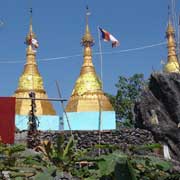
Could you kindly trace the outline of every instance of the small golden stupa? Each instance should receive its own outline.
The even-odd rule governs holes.
[[[180,67],[177,56],[176,51],[175,33],[173,26],[170,20],[169,20],[167,29],[166,34],[167,40],[168,56],[167,62],[164,67],[164,72],[171,73],[180,73]]]
[[[32,25],[32,10],[31,12],[30,25],[29,32],[26,38],[27,49],[26,52],[26,63],[24,67],[24,70],[22,74],[19,79],[19,82],[18,87],[13,96],[22,98],[28,98],[31,91],[35,92],[36,98],[41,98],[46,99],[48,98],[45,90],[43,84],[43,80],[39,72],[36,60],[36,52],[33,48],[31,43],[27,43],[33,40],[37,41],[35,33],[33,32]],[[36,115],[55,115],[56,113],[51,103],[47,100],[36,100]],[[31,107],[31,100],[23,99],[16,99],[16,114],[19,115],[28,115]]]
[[[113,111],[113,108],[108,98],[107,98],[102,90],[101,82],[96,74],[94,66],[92,62],[92,51],[91,47],[93,46],[94,42],[93,38],[90,32],[88,24],[88,13],[86,13],[86,28],[85,33],[82,39],[82,44],[84,47],[84,61],[81,68],[80,74],[76,82],[71,96],[66,107],[66,112],[91,112],[108,111]]]

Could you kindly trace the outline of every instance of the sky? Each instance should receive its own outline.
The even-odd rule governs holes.
[[[116,48],[112,48],[110,43],[102,41],[103,63],[102,69],[103,73],[103,86],[105,92],[115,95],[117,90],[115,86],[119,76],[129,77],[136,73],[143,73],[147,79],[153,70],[158,71],[162,70],[161,60],[167,61],[167,51],[166,44],[144,49],[131,51],[125,51],[123,50],[132,49],[162,43],[166,41],[165,37],[165,33],[167,25],[168,13],[168,5],[172,0],[140,0],[136,1],[130,0],[113,0],[109,1],[99,0],[56,0],[50,1],[36,0],[3,0],[0,5],[0,19],[3,21],[4,25],[0,27],[0,96],[11,96],[17,88],[18,84],[18,80],[23,70],[25,62],[26,48],[24,41],[29,29],[29,8],[33,7],[33,29],[37,36],[39,43],[39,47],[37,51],[37,58],[39,70],[43,78],[45,90],[50,98],[58,97],[57,89],[55,83],[56,79],[59,82],[61,91],[64,98],[69,99],[76,80],[79,75],[82,62],[83,62],[83,49],[80,42],[85,30],[85,21],[86,5],[88,5],[91,13],[89,20],[89,25],[91,33],[95,41],[93,48],[93,53],[99,52],[98,36],[97,27],[99,26],[105,29],[114,35],[120,42],[120,46]],[[101,67],[100,64],[100,56],[94,53],[93,59],[97,74],[100,76]],[[176,4],[176,12],[180,14],[180,1],[175,0]],[[57,112],[61,109],[58,103],[54,104]],[[40,61],[43,59],[55,58],[62,57],[58,59],[46,61]]]

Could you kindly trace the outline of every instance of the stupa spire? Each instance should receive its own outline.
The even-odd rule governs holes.
[[[43,80],[39,72],[36,60],[36,49],[38,46],[38,41],[37,41],[35,33],[33,32],[32,19],[32,8],[30,11],[30,20],[29,31],[26,37],[26,43],[27,47],[26,52],[26,63],[24,66],[24,70],[22,74],[19,79],[19,82],[17,90],[15,92],[14,96],[17,97],[29,97],[29,93],[33,91],[36,95],[36,98],[48,98],[45,91],[43,83]],[[36,114],[39,115],[52,115],[56,114],[51,103],[48,101],[37,101],[36,106],[37,104],[37,110]],[[30,100],[17,100],[16,103],[16,114],[24,115],[28,115],[30,108]]]
[[[83,47],[84,45],[84,56],[83,54],[84,60],[81,69],[80,74],[75,84],[72,94],[68,103],[66,107],[66,111],[69,112],[73,112],[94,111],[99,111],[99,101],[103,102],[102,105],[101,109],[106,111],[110,110],[109,111],[113,109],[108,99],[104,94],[102,90],[101,83],[95,71],[95,69],[92,60],[92,51],[91,47],[94,45],[94,41],[89,29],[89,21],[88,23],[90,13],[88,7],[86,9],[86,24],[85,33],[83,37],[81,43]]]
[[[89,24],[88,23],[90,14],[88,6],[86,8],[86,27],[84,36],[82,38],[82,42],[81,42],[84,47],[90,46],[90,47],[94,45],[94,41],[89,29]]]
[[[171,73],[173,72],[180,73],[180,67],[177,56],[176,49],[176,47],[175,32],[172,22],[170,13],[170,9],[168,6],[168,23],[166,32],[167,44],[168,53],[167,62],[164,67],[164,72]]]
[[[38,47],[38,44],[35,33],[33,31],[32,16],[32,7],[30,10],[30,18],[29,31],[26,37],[25,44],[26,42],[27,47],[27,51],[26,53],[27,55],[32,54],[30,55],[34,54],[35,56],[36,52],[33,48],[34,47],[34,43],[31,41],[34,41],[37,45]],[[35,48],[37,48],[36,46]],[[35,61],[34,63],[36,63]]]
[[[30,10],[30,22],[29,33],[33,33],[32,22],[32,7]]]

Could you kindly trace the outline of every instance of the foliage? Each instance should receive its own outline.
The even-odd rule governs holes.
[[[130,146],[128,153],[123,153],[116,145],[115,147],[106,145],[97,145],[94,147],[105,149],[107,148],[112,150],[113,152],[107,155],[102,155],[94,157],[87,157],[81,158],[81,162],[88,162],[86,166],[80,168],[76,168],[73,172],[74,175],[83,179],[89,180],[93,179],[108,180],[121,179],[132,180],[136,180],[140,179],[145,180],[164,180],[172,178],[172,180],[180,176],[178,173],[171,175],[172,170],[173,166],[171,162],[165,161],[165,160],[154,156],[146,155],[136,155],[142,153],[138,153],[142,151],[149,152],[153,152],[154,149],[160,149],[162,148],[160,144],[148,144],[146,145],[139,145],[141,146],[136,145]],[[87,165],[91,164],[91,166]]]
[[[94,162],[94,166],[89,168],[85,167],[81,168],[76,171],[76,175],[87,180],[96,179],[111,179],[109,180],[117,179],[136,180],[140,179],[145,180],[164,180],[174,176],[171,175],[172,164],[169,162],[162,160],[159,158],[151,156],[128,156],[120,151],[116,151],[111,154],[107,155],[102,155],[93,159],[92,162]],[[180,174],[176,174],[175,178],[179,177]]]
[[[0,144],[0,179],[1,179],[5,178],[2,176],[2,171],[6,171],[10,173],[8,173],[9,178],[18,180],[28,179],[32,177],[36,180],[45,179],[54,179],[55,176],[60,175],[63,173],[57,169],[57,167],[52,165],[50,161],[46,160],[42,154],[38,153],[33,150],[29,149],[25,149],[25,146],[21,145],[10,145]]]
[[[138,146],[133,145],[129,147],[129,151],[125,153],[120,150],[120,147],[111,145],[95,145],[96,150],[98,147],[102,150],[109,149],[109,154],[97,156],[88,156],[90,149],[83,151],[75,149],[75,143],[72,137],[66,144],[61,134],[57,139],[56,143],[52,145],[50,141],[45,141],[42,147],[38,148],[44,153],[37,153],[32,150],[27,150],[21,145],[14,145],[10,146],[6,145],[0,145],[0,156],[1,154],[0,163],[0,171],[10,171],[9,178],[16,179],[25,179],[32,178],[36,180],[43,179],[56,179],[60,177],[65,177],[63,173],[67,172],[66,174],[70,177],[72,177],[71,174],[82,179],[89,180],[99,179],[102,180],[112,180],[117,179],[136,180],[140,179],[143,180],[176,180],[180,178],[180,173],[175,173],[171,174],[173,165],[169,162],[154,156],[140,155],[136,155],[143,151],[152,151],[157,148],[161,148],[160,144],[150,144]],[[13,156],[14,158],[13,163],[7,163],[7,159],[9,162]],[[76,166],[80,164],[83,166]]]
[[[120,76],[117,84],[115,85],[117,89],[117,92],[115,96],[111,95],[108,95],[109,98],[114,108],[116,113],[116,120],[124,123],[119,123],[119,125],[123,124],[124,126],[131,127],[133,123],[133,109],[135,101],[138,99],[141,93],[142,89],[146,82],[145,82],[143,74],[134,74],[132,77],[128,78],[121,76]]]
[[[51,166],[51,167],[46,168],[42,168],[41,172],[37,174],[34,178],[34,179],[39,180],[43,180],[48,179],[49,180],[53,180],[56,175],[56,167]]]
[[[131,161],[133,166],[136,171],[136,176],[139,180],[141,178],[143,180],[152,180],[157,179],[155,180],[160,180],[164,179],[170,175],[170,171],[172,167],[172,164],[169,162],[162,160],[159,158],[151,156],[145,156],[147,157],[139,156],[135,157],[131,159]]]
[[[140,145],[133,145],[129,146],[129,150],[131,153],[132,154],[136,154],[136,153],[144,151],[144,152],[147,151],[145,152],[151,151],[151,152],[158,149],[161,150],[162,148],[162,146],[160,144],[156,143],[152,144],[148,144]]]
[[[25,146],[21,145],[8,145],[0,143],[0,169],[6,166],[14,166],[17,160],[18,160],[19,154],[21,152],[25,150]]]
[[[105,180],[112,179],[123,179],[132,180],[136,180],[135,173],[134,169],[133,169],[130,161],[128,161],[128,156],[125,154],[119,151],[115,151],[111,154],[105,155],[100,155],[102,156],[91,158],[92,159],[88,158],[88,162],[93,162],[93,166],[92,164],[89,168],[86,166],[81,168],[76,171],[74,171],[75,175],[82,178],[86,180],[90,180],[99,179]]]
[[[115,167],[114,175],[116,179],[120,178],[118,179],[134,180],[137,180],[136,176],[135,171],[132,166],[130,161],[128,160],[127,159],[126,163],[120,163],[118,162]]]
[[[94,165],[89,168],[86,166],[77,170],[76,173],[77,176],[83,178],[87,180],[98,179],[108,179],[106,178],[112,179],[114,175],[115,165],[116,167],[117,162],[121,162],[126,163],[127,156],[122,153],[118,153],[114,152],[114,153],[107,155],[102,155],[98,157],[95,157],[90,160],[89,158],[88,161],[90,161],[94,163]],[[127,172],[127,169],[126,170]]]
[[[70,138],[67,144],[65,144],[64,137],[63,135],[59,135],[57,138],[55,143],[53,144],[52,145],[51,141],[45,141],[43,144],[43,146],[40,146],[36,149],[40,150],[51,163],[60,169],[63,170],[67,171],[73,166],[75,157],[76,155],[75,146],[75,142],[73,138],[74,137],[70,137]]]
[[[26,157],[24,157],[23,162],[23,164],[31,166],[36,166],[36,167],[40,166],[43,167],[41,166],[48,167],[50,163],[44,160],[42,156],[40,155],[29,155]]]

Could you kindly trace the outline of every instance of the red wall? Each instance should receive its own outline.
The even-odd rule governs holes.
[[[8,144],[12,144],[14,143],[15,125],[15,97],[0,97],[0,136],[2,140],[2,142]]]

